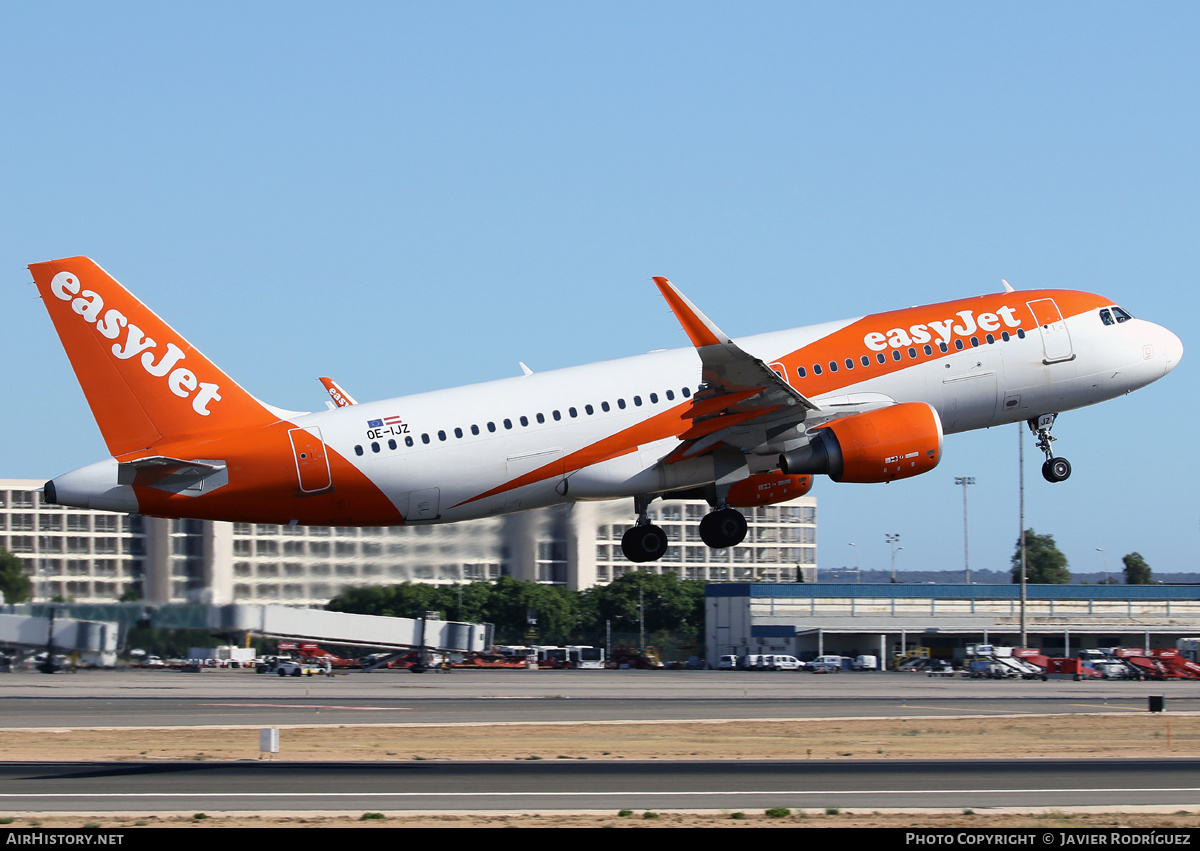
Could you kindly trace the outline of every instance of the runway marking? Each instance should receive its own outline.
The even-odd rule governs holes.
[[[360,711],[413,711],[412,707],[385,707],[313,704],[300,704],[288,703],[284,704],[262,703],[205,703],[199,705],[213,707],[254,708],[310,709],[322,709]]]
[[[1000,713],[1006,714],[1012,717],[1042,717],[1041,713],[1031,713],[1027,714],[1023,713],[1012,713],[1010,709],[975,709],[964,707],[945,707],[929,706],[917,704],[905,704],[902,708],[909,709],[913,708],[948,712],[952,711],[957,712]]]

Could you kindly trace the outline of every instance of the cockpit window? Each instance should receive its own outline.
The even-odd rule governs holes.
[[[1132,316],[1119,307],[1114,306],[1112,310],[1117,322],[1122,323],[1133,318]]]
[[[1105,308],[1100,311],[1100,316],[1102,321],[1105,326],[1109,326],[1115,324],[1113,318],[1109,309]]]

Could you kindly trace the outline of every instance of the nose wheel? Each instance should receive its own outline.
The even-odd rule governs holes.
[[[1060,457],[1055,457],[1052,447],[1052,442],[1057,439],[1050,433],[1056,418],[1058,414],[1046,414],[1036,419],[1030,419],[1028,423],[1030,430],[1036,435],[1036,447],[1045,454],[1046,459],[1042,466],[1042,474],[1046,481],[1053,483],[1064,481],[1071,475],[1071,464],[1067,459]]]
[[[1042,475],[1048,482],[1055,483],[1066,480],[1071,475],[1071,465],[1065,458],[1057,457],[1047,459],[1042,466]]]

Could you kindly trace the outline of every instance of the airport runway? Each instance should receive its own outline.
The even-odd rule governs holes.
[[[680,809],[851,808],[956,808],[1110,806],[1146,805],[1195,807],[1200,788],[1200,760],[967,761],[841,762],[546,762],[240,763],[0,764],[0,809],[7,812],[300,811],[547,811]]]
[[[1163,695],[1169,712],[1200,711],[1200,682],[1142,682],[1006,681],[946,679],[896,673],[817,675],[788,672],[658,671],[461,671],[446,675],[399,672],[353,673],[332,677],[282,678],[239,671],[206,671],[197,675],[158,670],[45,675],[26,673],[0,675],[0,728],[408,723],[447,723],[774,719],[853,717],[939,717],[976,714],[1060,714],[1146,711],[1149,695]]]
[[[1164,805],[1195,808],[1200,790],[1200,760],[867,761],[574,761],[326,763],[217,762],[68,764],[58,763],[0,763],[0,810],[9,812],[348,811],[709,809],[808,808],[958,808]],[[790,672],[656,671],[462,671],[444,675],[399,672],[351,673],[330,678],[284,678],[237,671],[207,671],[197,674],[155,670],[0,675],[0,729],[27,731],[50,728],[328,724],[463,723],[871,717],[925,717],[1146,712],[1150,695],[1164,695],[1169,713],[1200,712],[1200,683],[948,680],[891,673],[820,676]]]

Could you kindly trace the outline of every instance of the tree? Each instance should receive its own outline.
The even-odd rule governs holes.
[[[1031,528],[1025,531],[1027,582],[1031,584],[1069,584],[1071,578],[1066,557],[1057,549],[1053,536],[1048,534],[1039,535]],[[1015,552],[1012,558],[1012,580],[1015,585],[1021,582],[1021,543],[1018,538]]]
[[[0,591],[3,595],[6,603],[19,603],[29,601],[32,596],[32,580],[25,574],[23,561],[0,547]]]
[[[587,625],[597,629],[601,628],[606,620],[616,622],[622,629],[637,630],[639,623],[639,604],[644,601],[645,611],[645,626],[648,633],[663,631],[700,634],[704,624],[704,582],[696,580],[680,580],[672,571],[659,574],[642,571],[627,572],[606,586],[596,586],[584,592],[583,609],[593,622]]]
[[[1133,552],[1123,557],[1125,580],[1126,585],[1139,585],[1154,584],[1151,569],[1139,552]]]
[[[505,576],[491,582],[475,582],[460,586],[439,586],[410,582],[389,586],[368,586],[348,588],[327,604],[327,610],[392,617],[420,618],[428,611],[438,611],[444,618],[474,623],[484,622],[494,624],[498,643],[520,643],[528,629],[527,618],[530,612],[536,612],[538,632],[544,642],[562,641],[575,629],[578,619],[578,595],[564,588],[515,579]]]

